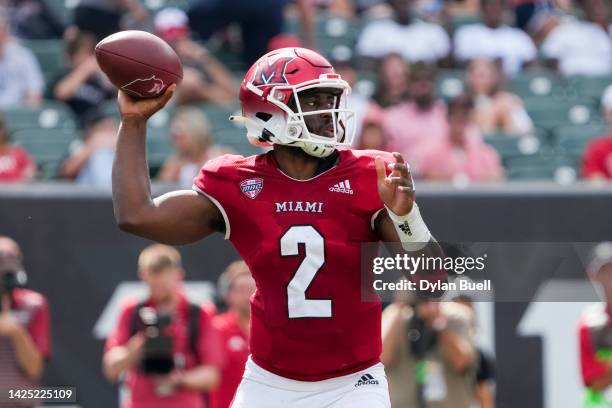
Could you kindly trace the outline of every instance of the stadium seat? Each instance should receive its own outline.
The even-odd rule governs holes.
[[[72,21],[72,11],[77,4],[78,4],[78,0],[45,0],[45,2],[50,9],[62,22],[66,24]]]
[[[77,133],[73,131],[62,129],[22,129],[11,134],[11,138],[14,143],[21,146],[26,149],[36,162],[41,178],[47,180],[57,178],[59,169],[63,160],[67,157],[70,144],[77,137]]]
[[[144,0],[143,3],[146,8],[154,12],[159,10],[163,8],[172,7],[176,7],[184,9],[189,5],[189,0]]]
[[[556,129],[553,133],[556,147],[559,154],[572,158],[578,158],[582,157],[585,148],[588,143],[595,138],[602,136],[605,132],[607,128],[603,125],[589,125],[585,126],[566,126]]]
[[[213,133],[219,129],[224,129],[230,127],[235,127],[235,125],[229,121],[229,115],[240,114],[241,111],[239,105],[222,105],[206,104],[202,104],[198,106],[206,116],[210,123]]]
[[[170,138],[168,129],[164,128],[148,128],[147,147],[147,158],[151,177],[155,177],[161,168],[166,159],[171,156],[174,151],[174,149]]]
[[[529,136],[519,137],[499,133],[501,134],[489,135],[483,140],[494,147],[501,157],[502,161],[506,162],[510,158],[536,155],[542,151],[542,140],[536,136]]]
[[[436,84],[438,95],[445,99],[451,99],[463,93],[465,89],[465,85],[464,81],[465,77],[465,71],[461,70],[452,70],[440,70],[437,75]]]
[[[510,158],[507,163],[506,177],[510,180],[553,180],[560,184],[570,184],[576,181],[579,173],[579,162],[565,157],[552,154],[544,154],[538,155]]]
[[[468,14],[466,15],[451,15],[451,23],[454,30],[462,26],[472,24],[476,24],[482,21],[479,14]]]
[[[550,71],[539,71],[535,72],[526,72],[517,74],[509,83],[509,90],[524,98],[524,97],[537,96],[544,96],[562,93],[564,89],[564,82],[558,75]]]
[[[46,83],[49,84],[54,78],[65,66],[64,59],[64,47],[61,40],[31,40],[23,42],[23,45],[27,46],[35,55],[40,65]]]
[[[564,99],[556,97],[545,96],[543,97],[534,97],[524,98],[526,108],[535,125],[547,129],[553,129],[560,126],[571,125],[585,125],[595,123],[599,120],[599,113],[596,107],[598,102],[595,99],[587,97],[575,97]]]
[[[231,148],[238,154],[248,156],[262,152],[257,148],[249,143],[246,137],[246,130],[238,127],[231,128],[219,129],[215,134],[215,141],[220,144]]]
[[[600,76],[596,77],[588,76],[575,76],[568,79],[567,90],[578,95],[595,98],[598,102],[607,86],[612,85],[612,76]]]
[[[18,108],[7,110],[3,112],[6,118],[9,133],[23,129],[41,128],[44,129],[57,129],[72,130],[76,128],[74,117],[71,110],[65,105],[59,102],[51,101],[45,101],[40,107],[32,108]]]
[[[352,56],[352,52],[356,43],[359,32],[358,26],[351,20],[338,17],[331,17],[322,15],[317,19],[316,36],[316,42],[318,50],[329,57],[336,59],[345,59]]]

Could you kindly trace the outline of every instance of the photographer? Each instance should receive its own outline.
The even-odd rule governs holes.
[[[138,260],[138,271],[140,279],[149,287],[149,297],[142,303],[131,302],[123,307],[118,324],[114,332],[107,340],[103,364],[104,375],[112,382],[124,377],[123,388],[121,408],[162,407],[202,408],[205,404],[201,392],[213,390],[218,384],[221,353],[217,334],[207,313],[200,306],[189,303],[182,290],[183,271],[179,252],[170,246],[154,245],[143,250]]]
[[[442,302],[412,298],[402,299],[398,299],[384,310],[382,320],[382,332],[383,350],[381,358],[388,376],[392,407],[397,408],[468,408],[474,404],[477,361],[471,330],[471,312],[467,307],[453,302]]]
[[[43,372],[45,359],[49,358],[50,348],[49,317],[47,302],[41,294],[24,288],[26,277],[23,269],[21,251],[17,243],[11,238],[0,236],[0,385],[5,389],[19,389],[36,387]],[[20,406],[30,406],[26,404]]]

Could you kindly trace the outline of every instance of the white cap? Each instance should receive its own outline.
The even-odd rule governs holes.
[[[154,22],[155,31],[163,36],[165,34],[172,34],[178,31],[182,32],[188,29],[188,24],[189,22],[187,14],[181,9],[174,7],[169,7],[160,11],[155,15]]]

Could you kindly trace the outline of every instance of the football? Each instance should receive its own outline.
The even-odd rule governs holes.
[[[162,39],[152,34],[143,31],[130,30],[119,32],[108,36],[97,44],[95,50],[96,59],[101,69],[116,87],[137,98],[153,98],[164,92],[167,87],[174,83],[178,84],[182,80],[183,72],[182,65],[176,52]]]

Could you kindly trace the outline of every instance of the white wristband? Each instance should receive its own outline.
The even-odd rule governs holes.
[[[411,252],[419,250],[425,247],[429,242],[431,238],[431,234],[420,214],[418,206],[415,201],[410,212],[404,216],[400,216],[394,213],[388,208],[385,206],[388,214],[395,228],[404,249]]]

